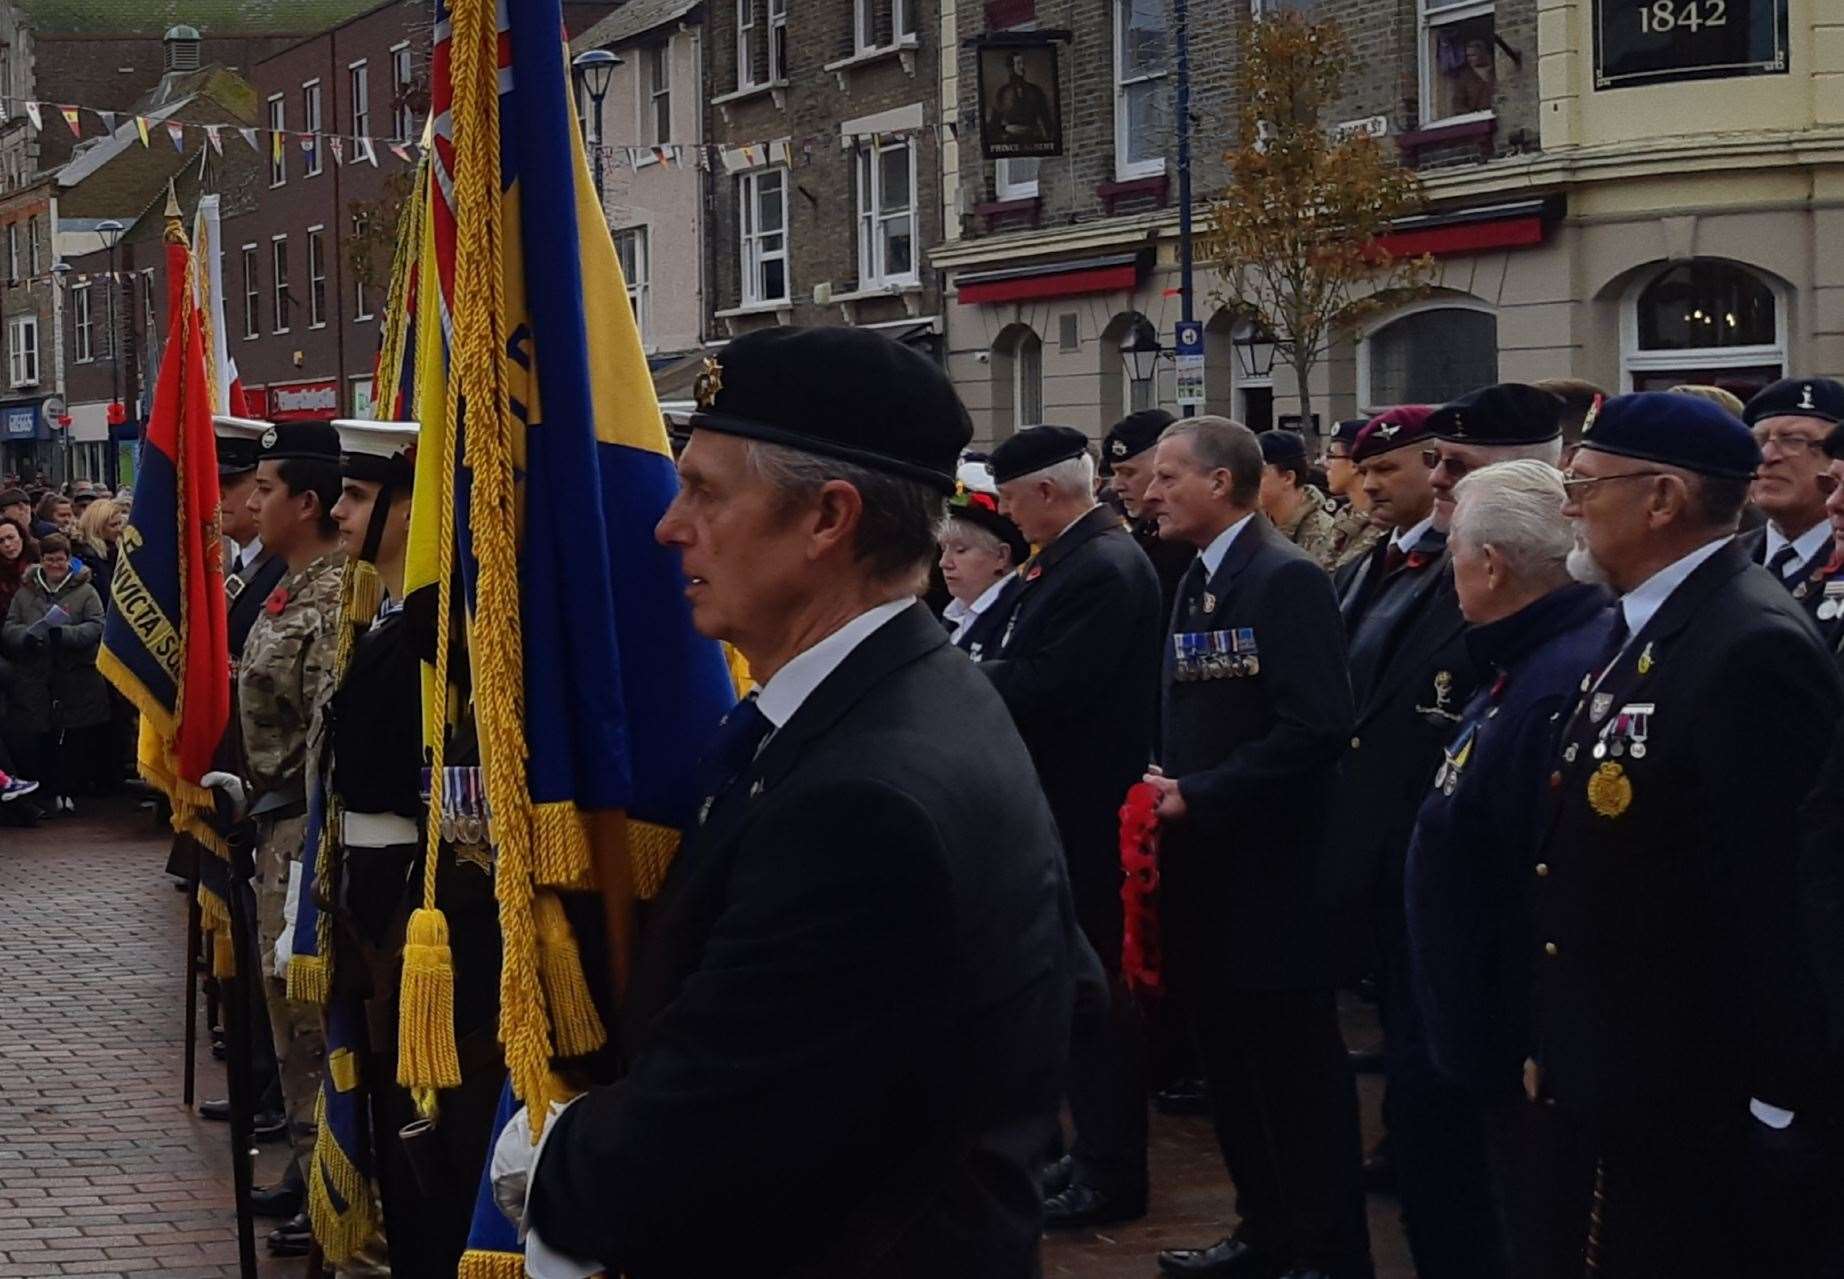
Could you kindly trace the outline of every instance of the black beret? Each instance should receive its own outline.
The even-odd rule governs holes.
[[[1086,453],[1089,445],[1088,437],[1079,429],[1058,425],[1040,425],[1022,429],[998,445],[991,453],[989,464],[996,484],[1003,484]]]
[[[1307,451],[1303,437],[1298,432],[1282,429],[1272,429],[1256,435],[1264,463],[1285,467],[1296,465],[1305,466],[1307,459]]]
[[[262,435],[259,445],[258,461],[306,460],[339,463],[341,454],[339,433],[330,421],[303,421],[272,424]]]
[[[1434,437],[1447,441],[1490,446],[1512,446],[1541,443],[1561,437],[1561,416],[1565,406],[1561,397],[1525,384],[1503,383],[1477,389],[1435,410],[1426,427]]]
[[[1829,378],[1789,379],[1775,382],[1759,392],[1746,403],[1742,419],[1749,427],[1767,418],[1779,416],[1798,416],[1812,418],[1835,424],[1844,421],[1844,384]]]
[[[1124,417],[1108,430],[1102,441],[1100,468],[1102,475],[1112,474],[1113,463],[1127,460],[1154,447],[1165,429],[1176,420],[1173,415],[1161,409],[1154,408],[1139,411]]]
[[[1014,566],[1022,564],[1030,555],[1030,543],[1012,520],[999,512],[996,500],[988,493],[962,489],[949,500],[948,513],[951,518],[966,521],[994,535],[1010,548]]]
[[[1707,475],[1740,479],[1752,478],[1761,463],[1761,452],[1748,428],[1718,403],[1700,397],[1664,392],[1645,392],[1610,398],[1584,422],[1582,448],[1605,453],[1652,461]]]
[[[1357,436],[1370,420],[1366,418],[1355,418],[1336,422],[1327,443],[1335,442],[1342,443],[1349,449],[1355,444]]]
[[[869,329],[826,325],[812,328],[772,327],[746,333],[706,360],[694,388],[698,407],[689,420],[692,429],[737,435],[828,457],[924,483],[946,494],[954,491],[957,458],[972,436],[971,420],[941,366],[919,352]]]
[[[1382,454],[1425,441],[1431,437],[1427,429],[1427,422],[1433,411],[1429,405],[1402,405],[1385,411],[1369,421],[1359,433],[1351,452],[1351,461],[1362,462]]]
[[[0,508],[16,504],[33,505],[30,496],[23,490],[16,488],[0,491]]]

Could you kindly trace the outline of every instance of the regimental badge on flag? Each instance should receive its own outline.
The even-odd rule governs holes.
[[[184,125],[178,122],[168,121],[165,126],[166,131],[175,149],[183,153],[184,147]]]
[[[29,100],[24,103],[24,107],[32,128],[36,131],[42,130],[42,123],[41,108],[38,102]]]
[[[204,128],[209,144],[214,152],[221,156],[223,151],[221,136],[221,126],[216,124],[206,124]]]
[[[81,137],[81,130],[79,108],[72,106],[61,106],[60,111],[64,119],[74,136]]]
[[[150,146],[149,122],[145,116],[135,115],[134,121],[139,139],[144,148]]]

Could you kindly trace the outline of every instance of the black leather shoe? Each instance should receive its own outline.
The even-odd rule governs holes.
[[[1047,1199],[1044,1206],[1045,1229],[1070,1229],[1138,1220],[1146,1215],[1145,1193],[1133,1197],[1112,1195],[1081,1183],[1072,1182],[1057,1194]]]
[[[1152,1100],[1155,1109],[1166,1115],[1203,1115],[1208,1113],[1209,1101],[1205,1083],[1200,1079],[1182,1079],[1153,1094]]]
[[[308,1255],[312,1245],[311,1225],[305,1212],[299,1212],[282,1226],[270,1233],[267,1239],[267,1248],[271,1255],[281,1257]]]
[[[1043,1198],[1048,1200],[1056,1196],[1071,1184],[1074,1169],[1073,1158],[1067,1154],[1058,1159],[1045,1163],[1040,1170],[1040,1191]]]
[[[217,1099],[201,1102],[198,1107],[198,1112],[201,1118],[217,1122],[229,1122],[231,1109],[229,1099]]]
[[[252,1126],[253,1139],[262,1143],[270,1143],[285,1140],[288,1134],[288,1122],[285,1115],[279,1111],[273,1112],[260,1112],[253,1117]]]
[[[1230,1237],[1202,1249],[1171,1249],[1160,1251],[1156,1262],[1163,1274],[1198,1279],[1270,1279],[1278,1274],[1275,1264],[1266,1256],[1240,1240]]]
[[[304,1206],[303,1188],[293,1173],[292,1163],[288,1174],[275,1185],[255,1188],[251,1193],[251,1212],[257,1217],[287,1221],[300,1213]]]
[[[1348,1062],[1354,1074],[1382,1075],[1385,1071],[1384,1055],[1380,1049],[1355,1049],[1348,1052]]]

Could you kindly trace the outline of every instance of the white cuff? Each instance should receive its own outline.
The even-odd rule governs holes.
[[[1756,1120],[1773,1129],[1784,1130],[1792,1124],[1795,1118],[1795,1112],[1777,1107],[1751,1097],[1749,1104],[1749,1112]]]

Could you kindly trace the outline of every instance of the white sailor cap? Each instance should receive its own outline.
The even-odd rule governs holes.
[[[342,473],[349,478],[396,485],[406,485],[413,480],[415,451],[420,427],[419,423],[344,419],[337,419],[332,424],[338,431],[342,456]]]
[[[213,415],[213,427],[217,445],[218,467],[221,478],[252,472],[257,466],[263,438],[273,428],[269,422],[226,415]]]

